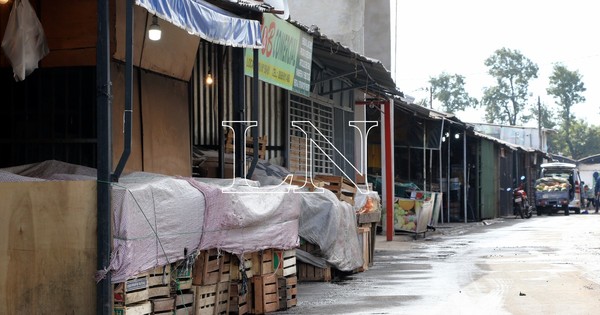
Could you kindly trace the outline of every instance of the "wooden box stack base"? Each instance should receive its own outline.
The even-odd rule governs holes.
[[[151,300],[152,306],[152,314],[155,315],[172,315],[175,309],[175,297],[170,297],[168,298],[156,298]]]
[[[209,315],[218,314],[227,315],[229,311],[229,281],[225,282],[221,282],[216,284],[198,286],[194,286],[195,296],[194,305],[195,311],[195,315]]]
[[[230,253],[224,252],[220,252],[215,249],[210,249],[208,250],[203,250],[197,258],[194,267],[194,271],[192,279],[192,285],[206,285],[215,284],[219,282],[230,281],[231,263],[232,257]]]
[[[370,263],[370,253],[371,231],[370,227],[358,227],[358,235],[359,245],[361,249],[363,260],[363,265],[357,269],[358,272],[363,272],[367,270]]]
[[[279,310],[278,277],[274,274],[269,274],[265,275],[254,276],[252,279],[253,295],[254,299],[252,305],[252,314],[263,314]]]
[[[229,308],[229,314],[235,314],[240,315],[249,314],[251,310],[251,304],[253,300],[252,287],[251,282],[247,280],[245,288],[242,287],[243,285],[242,281],[237,280],[230,283],[230,289],[229,293],[230,297]]]
[[[175,308],[174,315],[191,315],[195,313],[194,304],[194,294],[193,290],[188,290],[187,292],[181,293],[177,293],[175,296]]]
[[[127,280],[125,282],[116,284],[114,290],[114,302],[119,305],[124,306],[130,305],[134,303],[143,302],[147,301],[149,297],[148,282],[148,274],[146,273]]]
[[[161,297],[169,297],[171,292],[171,276],[170,272],[171,270],[170,265],[165,265],[167,266],[158,267],[151,271],[148,276],[148,298]]]
[[[331,267],[321,268],[301,261],[297,261],[296,263],[298,282],[308,282],[312,281],[319,282],[328,282],[332,280],[332,271]],[[300,249],[308,253],[318,256],[320,250],[318,246],[314,244],[307,242],[303,240],[300,245]]]
[[[143,315],[152,314],[152,306],[151,302],[147,301],[143,302],[125,306],[115,306],[114,309],[113,314],[116,315]]]

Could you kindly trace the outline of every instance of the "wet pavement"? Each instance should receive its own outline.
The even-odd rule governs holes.
[[[274,314],[556,314],[600,314],[600,215],[573,215],[567,216],[559,215],[534,217],[528,220],[511,217],[474,223],[452,223],[439,226],[435,232],[428,232],[424,239],[421,235],[415,241],[412,235],[396,235],[393,241],[387,242],[384,235],[379,235],[376,242],[374,264],[367,271],[351,275],[341,280],[331,282],[299,283],[298,288],[298,305],[286,311]]]

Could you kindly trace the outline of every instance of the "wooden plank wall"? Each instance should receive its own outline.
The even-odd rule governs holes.
[[[0,183],[0,263],[0,314],[95,314],[96,296],[96,285],[94,279],[96,264],[96,183],[92,181],[53,181],[51,182],[28,182]]]
[[[191,176],[190,124],[188,100],[188,83],[143,70],[134,70],[132,151],[124,172],[143,171],[170,175]],[[124,66],[113,63],[111,68],[113,84],[113,118],[112,122],[113,142],[113,166],[117,165],[123,151],[123,115],[125,99]]]

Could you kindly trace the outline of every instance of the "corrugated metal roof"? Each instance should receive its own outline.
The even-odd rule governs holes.
[[[274,8],[270,5],[261,0],[218,0],[218,2],[229,5],[237,6],[243,8],[248,9],[259,12],[266,13],[271,13]]]
[[[403,96],[403,93],[397,88],[389,70],[379,61],[360,54],[320,33],[318,27],[314,26],[309,27],[293,20],[289,20],[290,23],[307,33],[313,37],[313,60],[315,60],[332,73],[336,73],[331,77],[340,78],[344,78],[352,83],[352,88],[366,90],[382,96]]]

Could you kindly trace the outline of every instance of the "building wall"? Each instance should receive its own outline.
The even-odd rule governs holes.
[[[364,55],[378,60],[382,62],[386,69],[391,70],[391,39],[390,16],[391,12],[390,7],[392,3],[388,0],[370,0],[365,4],[364,25]]]
[[[364,54],[365,18],[364,14],[365,10],[365,0],[333,0],[329,1],[311,0],[303,0],[301,1],[289,1],[290,14],[290,18],[307,26],[315,25],[319,27],[321,33],[361,54]]]

